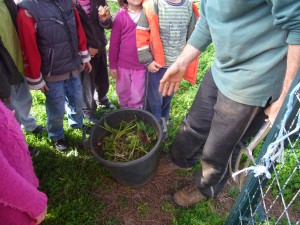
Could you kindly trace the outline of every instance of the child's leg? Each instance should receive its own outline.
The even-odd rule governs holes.
[[[144,69],[142,70],[132,70],[131,81],[131,98],[128,105],[131,108],[142,108],[143,106],[143,102],[145,91],[145,84],[146,70]]]
[[[162,109],[162,117],[166,118],[167,122],[170,118],[170,115],[171,101],[173,97],[173,93],[172,96],[167,96],[163,97],[163,101],[161,109]]]
[[[48,85],[49,90],[45,92],[46,99],[46,103],[47,123],[48,137],[54,142],[55,142],[63,138],[64,138],[63,120],[65,109],[65,100],[64,81],[60,81],[56,82],[47,82],[47,87]]]
[[[162,95],[158,90],[159,86],[159,82],[165,73],[167,69],[165,68],[161,68],[158,72],[154,73],[148,72],[147,78],[146,103],[146,107],[145,105],[146,110],[150,112],[158,119],[164,117],[168,120],[169,118],[170,104],[172,97],[173,96],[169,96],[163,97]]]
[[[83,93],[83,109],[84,115],[87,119],[88,118],[92,116],[96,113],[97,106],[94,97],[95,88],[94,81],[96,73],[94,67],[90,74],[85,71],[83,71],[80,76],[81,76],[81,80]]]
[[[132,70],[130,69],[121,68],[119,67],[117,71],[118,71],[118,77],[116,80],[116,91],[118,95],[119,99],[119,105],[122,107],[129,107],[129,103],[131,94],[130,92],[131,82],[131,78]]]
[[[68,122],[70,127],[74,128],[78,128],[83,126],[83,113],[82,109],[83,103],[82,91],[82,87],[80,79],[80,75],[76,77],[72,77],[65,81],[66,101],[66,110],[68,117]]]
[[[96,72],[95,77],[95,81],[94,79],[95,84],[96,92],[97,90],[98,100],[99,104],[101,104],[101,99],[106,97],[107,92],[108,94],[109,86],[109,81],[107,65],[107,57],[106,50],[104,47],[101,52],[99,48],[99,50],[98,54],[94,56],[93,61],[94,61],[93,66],[93,70]]]
[[[16,117],[18,121],[21,125],[22,129],[28,132],[31,132],[36,129],[38,125],[37,124],[35,119],[30,113],[31,108],[32,104],[32,98],[26,79],[24,79],[24,82],[19,84],[12,85],[11,88],[12,104],[11,104],[16,113]]]

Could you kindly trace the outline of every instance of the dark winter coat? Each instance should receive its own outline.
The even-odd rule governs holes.
[[[87,48],[91,47],[99,50],[99,53],[106,46],[108,42],[105,33],[104,29],[111,29],[112,27],[112,17],[111,17],[107,20],[103,22],[99,21],[98,16],[98,10],[99,6],[107,6],[107,4],[105,0],[91,0],[90,4],[90,15],[87,15],[86,13],[79,3],[77,3],[76,7],[79,13],[82,25],[83,25],[84,30],[87,37]]]

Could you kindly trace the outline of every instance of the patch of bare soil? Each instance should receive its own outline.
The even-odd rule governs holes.
[[[108,188],[98,188],[93,193],[105,206],[102,213],[101,224],[105,224],[113,218],[116,218],[118,222],[109,224],[136,225],[171,225],[175,215],[174,215],[171,207],[175,205],[172,200],[172,194],[178,190],[191,183],[191,178],[188,176],[181,176],[174,172],[166,176],[156,176],[144,185],[136,187],[123,186],[117,183],[112,183],[112,179],[101,180],[104,184],[103,187],[110,187]],[[226,218],[230,212],[239,193],[232,194],[232,190],[238,190],[238,185],[231,178],[227,183],[223,191],[211,203],[211,210],[219,213],[224,218]],[[266,205],[269,207],[274,204],[268,214],[274,216],[275,218],[279,218],[284,209],[281,202],[277,201],[273,202],[275,197],[269,194],[265,198]],[[289,215],[292,221],[297,221],[300,212],[299,207],[295,208],[294,207],[289,209]]]
[[[174,172],[166,176],[156,176],[144,185],[136,187],[123,186],[117,183],[113,186],[111,180],[102,180],[109,188],[99,188],[94,191],[94,195],[102,202],[104,203],[105,207],[102,213],[102,221],[106,222],[114,218],[118,219],[119,224],[126,225],[171,225],[174,217],[173,213],[171,209],[175,205],[172,200],[173,193],[191,183],[191,178],[187,176],[181,176]],[[223,193],[216,199],[212,201],[212,209],[220,212],[225,217],[231,209],[234,203],[234,199],[229,196],[227,186]]]
[[[282,198],[279,196],[277,197],[271,194],[271,192],[268,192],[264,197],[264,201],[262,201],[262,206],[263,204],[266,209],[266,213],[269,217],[269,218],[273,217],[277,220],[281,221],[289,219],[292,224],[297,224],[295,223],[299,220],[300,210],[299,200],[298,199],[298,203],[294,202],[292,204],[288,204],[291,203],[285,200],[286,207],[290,206],[288,207],[286,211],[282,202]]]
[[[100,188],[93,193],[104,203],[105,207],[103,213],[103,221],[108,221],[113,217],[119,218],[120,224],[129,225],[167,225],[172,224],[173,213],[168,208],[172,203],[172,195],[176,190],[177,186],[183,187],[183,185],[189,183],[189,178],[180,177],[175,172],[167,176],[156,176],[144,185],[136,187],[128,187],[117,184],[107,190]]]

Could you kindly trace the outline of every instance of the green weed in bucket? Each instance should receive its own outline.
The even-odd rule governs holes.
[[[155,145],[158,139],[158,135],[154,128],[150,125],[135,117],[132,121],[128,122],[124,121],[121,121],[119,127],[115,128],[110,127],[104,119],[104,126],[100,127],[104,129],[109,133],[98,143],[98,149],[102,151],[103,157],[107,160],[117,162],[126,162],[134,160],[140,158],[148,153]]]

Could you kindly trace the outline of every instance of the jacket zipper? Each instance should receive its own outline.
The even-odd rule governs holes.
[[[59,20],[54,18],[51,18],[49,19],[61,25],[65,25],[63,24],[65,23]]]
[[[64,24],[63,24],[67,32],[69,43],[69,44],[71,48],[72,53],[72,57],[75,58],[75,52],[73,44],[72,39],[71,33],[67,24],[67,23],[64,13],[63,14],[64,10],[63,9],[57,1],[55,0],[54,3],[54,4],[58,9],[58,10],[62,17],[64,22]]]

